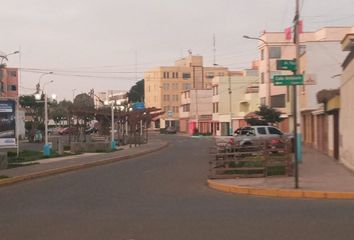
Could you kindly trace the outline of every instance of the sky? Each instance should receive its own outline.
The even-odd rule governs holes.
[[[41,85],[48,94],[56,94],[59,100],[66,99],[71,101],[74,94],[85,93],[94,88],[95,92],[110,90],[128,90],[138,80],[143,79],[143,72],[153,67],[174,65],[175,60],[187,55],[189,50],[204,57],[204,66],[213,65],[213,35],[215,35],[216,63],[234,70],[249,68],[252,60],[258,59],[257,41],[244,39],[243,35],[258,37],[264,31],[282,31],[292,25],[295,9],[295,0],[145,0],[63,0],[59,1],[49,0],[0,0],[0,51],[7,54],[20,50],[20,54],[8,55],[7,67],[20,67],[20,94],[32,94],[35,90],[35,86],[41,77]],[[300,0],[301,12],[305,31],[315,31],[325,26],[354,26],[354,0],[325,1],[321,0]],[[54,74],[42,75],[47,72]]]

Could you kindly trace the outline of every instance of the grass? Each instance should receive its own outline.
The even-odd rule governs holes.
[[[30,162],[41,159],[50,158],[60,157],[65,156],[69,156],[74,154],[64,152],[62,155],[59,155],[59,153],[55,151],[52,151],[50,155],[50,156],[47,157],[43,155],[44,154],[40,151],[27,150],[23,150],[19,152],[19,157],[17,157],[17,153],[15,152],[8,152],[8,162],[10,166],[8,167],[13,167],[21,165],[22,167],[23,163]]]
[[[263,170],[251,169],[253,170],[245,170],[247,169],[242,170],[242,168],[263,167],[263,157],[259,156],[247,156],[242,159],[242,161],[237,161],[228,163],[228,167],[231,168],[240,168],[240,170],[227,170],[223,173],[226,174],[248,174],[246,175],[258,174],[263,173]],[[267,172],[267,176],[273,176],[286,175],[286,167],[282,165],[278,166],[277,165],[273,166],[268,166],[266,170]],[[273,154],[269,156],[269,160],[272,161],[276,161],[280,164],[284,158],[284,154]]]
[[[0,179],[6,179],[10,177],[5,175],[0,175]]]

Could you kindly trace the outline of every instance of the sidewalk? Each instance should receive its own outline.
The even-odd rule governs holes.
[[[303,148],[303,162],[299,166],[299,189],[294,188],[295,184],[294,177],[279,177],[257,178],[226,179],[224,180],[208,180],[208,184],[212,188],[228,192],[239,193],[253,195],[279,197],[308,198],[329,198],[354,199],[354,172],[353,172],[337,161],[321,153],[309,148]]]
[[[6,176],[9,178],[0,179],[0,186],[11,184],[27,180],[61,173],[96,166],[107,164],[136,157],[163,149],[168,146],[167,142],[157,139],[150,139],[148,143],[135,147],[129,148],[129,146],[124,146],[122,150],[117,151],[110,153],[86,153],[78,155],[63,157],[46,159],[35,161],[40,164],[26,166],[3,170],[0,170],[0,176]]]

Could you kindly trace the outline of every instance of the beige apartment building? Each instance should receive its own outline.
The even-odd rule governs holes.
[[[213,83],[212,94],[212,112],[213,110],[212,119],[212,135],[223,136],[230,135],[238,128],[247,125],[244,118],[248,113],[258,110],[259,103],[258,90],[258,70],[245,72],[243,76],[223,77],[215,77],[212,82]]]
[[[292,71],[280,71],[276,69],[276,61],[279,59],[295,59],[295,46],[292,39],[286,40],[284,32],[265,32],[260,36],[259,47],[260,54],[259,71],[260,84],[259,85],[259,91],[260,103],[272,106],[283,112],[285,120],[282,122],[280,128],[286,132],[292,129],[291,113],[291,92],[290,87],[282,86],[273,86],[272,81],[273,75],[292,75]],[[316,85],[320,82],[329,82],[329,79],[324,77],[318,69],[321,69],[321,61],[324,61],[318,56],[328,56],[326,57],[339,60],[337,56],[332,55],[338,53],[340,40],[351,30],[351,27],[326,27],[314,32],[304,32],[300,34],[300,54],[302,55],[306,53],[306,57],[303,57],[302,67],[302,71],[304,74],[304,81],[310,85]],[[309,91],[307,95],[309,101],[311,101],[311,107],[314,103],[316,87],[301,88],[301,93],[305,95],[305,91]],[[322,65],[322,68],[327,74],[329,69],[334,69],[327,66],[327,71]],[[333,75],[337,73],[333,71]],[[316,79],[316,74],[318,75]]]
[[[205,67],[203,64],[203,57],[190,54],[186,57],[176,61],[174,66],[162,66],[150,69],[144,73],[144,77],[145,107],[154,107],[159,108],[165,112],[160,118],[155,120],[155,127],[160,128],[164,128],[168,126],[175,126],[179,127],[179,110],[181,103],[181,92],[193,89],[207,89],[212,87],[212,79],[216,76],[227,76],[235,73],[228,71],[228,68],[219,66]]]

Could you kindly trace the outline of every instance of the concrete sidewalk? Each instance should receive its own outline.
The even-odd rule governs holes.
[[[354,199],[354,173],[339,162],[321,153],[309,148],[303,148],[303,162],[299,166],[299,189],[294,188],[295,184],[294,177],[278,177],[256,178],[224,179],[226,180],[208,180],[209,187],[228,192],[265,196],[282,197],[305,198],[331,198]]]
[[[135,147],[130,148],[126,146],[121,150],[110,153],[86,153],[78,155],[63,157],[38,160],[38,164],[26,166],[3,170],[0,170],[0,176],[6,176],[9,178],[0,179],[0,186],[16,183],[22,181],[61,173],[96,166],[107,164],[136,157],[163,149],[168,146],[168,142],[157,139],[150,139],[148,143]]]

